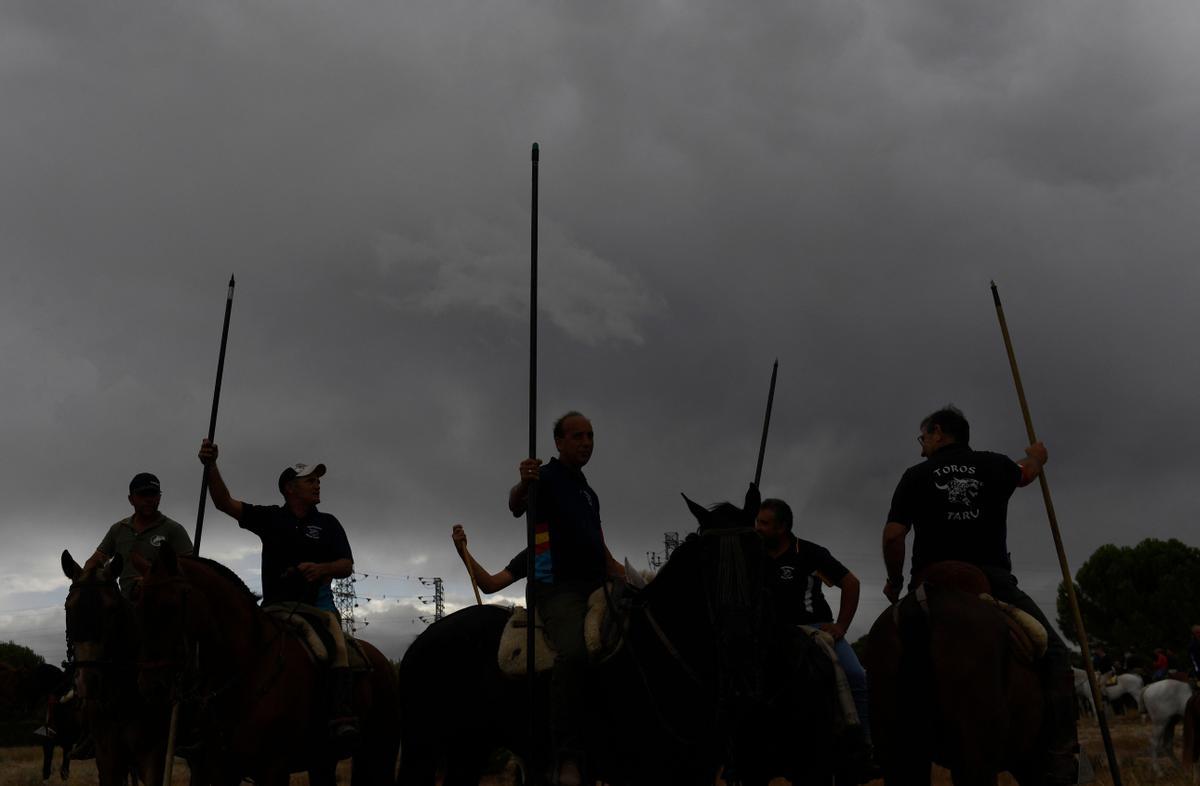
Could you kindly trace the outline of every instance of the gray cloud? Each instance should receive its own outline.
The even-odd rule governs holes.
[[[1186,519],[1196,426],[1185,415],[1199,373],[1185,339],[1196,332],[1197,101],[1194,9],[1174,1],[1133,12],[1119,4],[761,3],[750,12],[716,3],[624,3],[600,5],[315,3],[75,8],[26,1],[0,10],[0,71],[8,111],[0,136],[0,201],[2,410],[4,533],[22,546],[1,558],[0,607],[52,621],[63,600],[56,559],[64,546],[82,560],[127,507],[123,492],[131,474],[149,468],[163,478],[165,512],[192,527],[200,478],[194,450],[206,429],[226,278],[238,279],[218,434],[224,474],[240,499],[273,503],[278,470],[296,460],[327,462],[324,506],[348,526],[361,571],[444,576],[454,603],[471,600],[448,534],[461,521],[480,560],[497,568],[522,546],[523,528],[501,506],[526,445],[527,279],[530,142],[542,143],[539,452],[550,457],[549,422],[570,407],[593,416],[599,444],[588,474],[601,496],[609,545],[638,562],[668,532],[692,527],[678,492],[707,501],[741,497],[752,470],[771,360],[782,360],[763,491],[793,500],[806,533],[841,555],[867,587],[856,631],[879,609],[878,533],[896,478],[916,457],[915,424],[929,409],[953,400],[971,415],[980,445],[1018,455],[1025,440],[986,287],[993,278],[1001,287],[1075,565],[1103,543],[1190,534]],[[1027,490],[1013,502],[1011,544],[1024,582],[1046,601],[1056,569],[1036,496]],[[203,547],[256,583],[257,540],[209,507]],[[417,630],[400,602],[369,628],[397,649]],[[23,637],[30,622],[3,622],[0,636]]]

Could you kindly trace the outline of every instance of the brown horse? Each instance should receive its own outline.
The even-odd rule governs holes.
[[[870,679],[870,705],[873,739],[887,786],[929,786],[931,761],[950,769],[956,786],[994,786],[999,771],[1008,771],[1024,786],[1038,782],[1042,769],[1043,696],[1041,679],[1035,666],[1023,660],[1015,650],[1003,613],[978,598],[978,585],[968,593],[930,575],[924,585],[927,602],[923,605],[913,592],[878,617],[869,634],[866,663]]]
[[[197,557],[178,557],[169,549],[162,549],[152,566],[134,558],[143,577],[137,608],[145,631],[138,683],[146,697],[164,707],[175,698],[196,709],[204,771],[214,784],[239,784],[244,776],[263,786],[287,784],[290,772],[307,771],[311,784],[332,784],[339,753],[331,748],[327,732],[326,669],[315,662],[301,642],[257,606],[257,599],[233,572],[217,562]],[[399,743],[399,726],[396,678],[392,665],[375,647],[359,641],[371,670],[355,674],[354,705],[363,733],[353,754],[353,785],[393,784]]]
[[[65,549],[60,557],[64,575],[72,581],[65,604],[67,638],[74,653],[76,693],[82,704],[84,727],[91,733],[95,746],[97,769],[101,786],[124,784],[131,773],[136,773],[145,783],[156,783],[161,780],[169,715],[146,705],[138,694],[136,680],[136,659],[140,641],[132,605],[119,591],[116,581],[123,567],[119,554],[106,566],[98,566],[84,571]]]

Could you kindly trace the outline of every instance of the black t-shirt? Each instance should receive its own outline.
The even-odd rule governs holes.
[[[834,621],[834,616],[822,593],[822,585],[831,586],[838,585],[849,572],[827,549],[819,545],[793,536],[788,549],[771,561],[772,565],[767,574],[767,585],[774,595],[778,612],[785,623],[796,625],[815,625]]]
[[[241,527],[258,535],[262,541],[262,581],[264,605],[288,601],[296,601],[323,607],[331,601],[317,602],[328,595],[329,582],[311,583],[298,573],[288,570],[304,562],[326,563],[344,558],[353,559],[346,535],[339,521],[333,516],[311,508],[303,519],[297,518],[288,508],[280,506],[260,506],[243,503],[242,515],[239,521]]]
[[[602,583],[606,574],[606,551],[601,525],[598,497],[580,470],[567,466],[554,457],[541,470],[537,485],[535,539],[535,580],[544,583],[574,582],[578,581]]]
[[[505,569],[517,580],[524,579],[527,575],[527,549],[523,549],[506,565]]]
[[[1021,479],[1021,469],[1012,459],[997,453],[977,451],[955,443],[938,450],[925,461],[906,470],[895,490],[887,520],[915,529],[912,560],[913,573],[937,561],[957,560],[988,567],[1010,568],[1006,538],[1007,502]]]

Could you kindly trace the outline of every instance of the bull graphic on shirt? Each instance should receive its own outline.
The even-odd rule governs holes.
[[[954,505],[969,505],[973,503],[982,486],[982,482],[978,480],[969,478],[952,478],[945,484],[934,484],[937,489],[947,492],[948,502]]]

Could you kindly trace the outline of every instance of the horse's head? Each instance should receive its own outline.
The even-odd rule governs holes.
[[[732,733],[738,724],[751,722],[740,710],[762,698],[764,669],[770,636],[766,629],[772,618],[765,606],[767,599],[763,583],[766,573],[766,552],[753,527],[759,499],[757,490],[752,484],[742,507],[726,502],[706,508],[685,497],[686,503],[699,522],[699,529],[677,548],[646,591],[646,601],[685,666],[680,668],[697,676],[704,694],[716,697],[721,734]]]
[[[73,559],[68,550],[63,550],[60,560],[64,574],[71,582],[65,604],[66,630],[67,638],[73,651],[79,677],[77,681],[82,699],[99,690],[101,675],[104,670],[131,665],[138,633],[130,604],[119,591],[117,580],[124,564],[120,555],[114,556],[107,565],[98,565],[85,570]]]
[[[141,575],[140,591],[134,607],[143,632],[138,665],[138,688],[147,701],[158,703],[169,701],[191,654],[192,636],[189,626],[194,589],[172,548],[161,548],[152,564],[135,553],[133,563]]]

